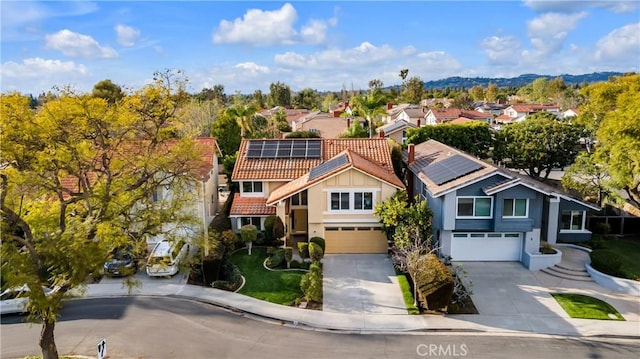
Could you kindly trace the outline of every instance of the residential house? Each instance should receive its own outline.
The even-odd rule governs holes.
[[[337,105],[330,106],[329,111],[330,116],[335,117],[341,117],[343,113],[346,113],[350,115],[352,114],[352,110],[348,101],[344,101],[346,102],[342,102]]]
[[[380,137],[385,138],[390,138],[403,145],[407,143],[407,128],[417,128],[416,124],[403,120],[397,120],[396,122],[390,123],[383,126],[377,127],[376,131]]]
[[[366,139],[292,139],[264,140],[244,139],[241,143],[236,164],[231,179],[239,183],[240,193],[235,194],[230,213],[234,230],[246,224],[253,224],[263,230],[265,218],[271,215],[278,215],[285,224],[287,243],[291,245],[292,241],[317,236],[324,238],[326,242],[326,253],[386,253],[388,248],[386,236],[381,230],[381,226],[373,212],[376,205],[392,196],[399,189],[403,189],[405,184],[394,174],[388,141],[382,138]]]
[[[153,195],[153,202],[161,203],[164,198],[170,198],[175,191],[182,191],[193,194],[194,199],[188,207],[183,209],[198,219],[198,224],[194,226],[186,226],[176,223],[166,223],[162,226],[164,231],[177,231],[179,235],[193,237],[201,234],[206,237],[209,225],[217,213],[219,205],[218,193],[219,185],[219,168],[218,159],[221,153],[216,140],[210,137],[194,138],[196,145],[196,149],[199,154],[199,159],[191,164],[191,170],[185,174],[188,180],[184,182],[187,187],[176,188],[169,185],[159,187]],[[158,241],[165,239],[162,235],[147,238],[147,244],[150,250]]]
[[[298,119],[292,122],[292,131],[310,131],[318,134],[323,138],[336,138],[347,130],[351,123],[351,119],[343,117],[335,117],[328,113],[320,112],[314,112]]]
[[[281,106],[277,106],[273,108],[260,111],[260,114],[266,118],[269,118],[274,115],[280,112],[280,111],[284,112],[287,123],[293,126],[294,121],[299,121],[310,115],[314,113],[310,110],[306,109],[288,109]]]
[[[473,110],[463,110],[455,108],[433,108],[426,111],[425,119],[426,125],[435,125],[449,122],[462,117],[472,120],[481,121],[491,124],[493,123],[493,115],[489,113],[485,113]]]
[[[525,120],[527,116],[539,112],[549,112],[554,114],[557,116],[561,116],[560,107],[557,105],[533,104],[513,104],[508,107],[504,110],[503,114],[496,118],[496,123],[503,124],[507,124],[516,122],[520,122]]]
[[[409,107],[415,106],[415,105],[404,103],[405,104],[400,104],[394,105],[394,104],[390,102],[386,104],[386,109],[387,113],[385,116],[381,116],[381,118],[382,122],[386,124],[394,122],[397,118],[398,115],[405,109]]]
[[[508,106],[508,105],[504,104],[494,103],[483,103],[476,106],[475,106],[474,110],[479,112],[492,114],[495,117],[501,115]]]
[[[518,173],[487,163],[468,154],[434,140],[430,140],[416,145],[409,145],[403,156],[408,169],[408,191],[411,197],[417,195],[426,200],[433,213],[432,223],[434,239],[439,246],[441,255],[450,257],[455,261],[519,261],[529,268],[534,268],[533,259],[539,252],[541,241],[546,241],[550,244],[561,242],[582,242],[590,239],[591,234],[585,227],[587,212],[600,210],[597,206],[584,202],[552,187]]]
[[[416,127],[420,127],[425,125],[426,108],[413,105],[406,108],[399,112],[396,117],[394,121],[399,121],[401,120],[412,124]]]
[[[561,116],[562,118],[577,117],[579,114],[579,109],[575,108],[570,108],[572,109],[567,109],[566,111],[562,112]]]

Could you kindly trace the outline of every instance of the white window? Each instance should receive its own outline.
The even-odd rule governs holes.
[[[240,226],[248,225],[252,225],[256,226],[258,230],[262,230],[261,223],[261,217],[240,217]]]
[[[457,218],[492,218],[493,197],[457,197]]]
[[[242,186],[243,192],[248,193],[263,193],[262,182],[242,182]]]
[[[344,211],[367,212],[372,212],[374,205],[374,193],[370,191],[355,191],[351,192],[329,192],[329,211]]]
[[[528,205],[529,199],[504,199],[503,217],[520,218],[526,218],[528,215]]]
[[[585,231],[585,225],[586,211],[572,210],[570,211],[562,211],[561,220],[561,230],[566,231]]]
[[[331,199],[330,207],[332,211],[345,210],[350,210],[350,199],[349,201],[350,193],[348,192],[333,192],[330,195]]]
[[[404,130],[402,132],[402,144],[405,145],[407,141],[407,132],[408,131]]]

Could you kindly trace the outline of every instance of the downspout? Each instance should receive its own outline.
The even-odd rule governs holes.
[[[202,198],[203,208],[202,216],[203,232],[204,238],[203,236],[204,250],[204,257],[208,257],[209,253],[208,238],[208,227],[206,219],[206,190],[205,183],[206,182],[202,181]]]

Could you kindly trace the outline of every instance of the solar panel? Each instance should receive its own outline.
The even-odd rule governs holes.
[[[485,167],[479,163],[460,155],[454,155],[441,161],[433,163],[422,169],[422,172],[437,185],[441,185],[481,169]]]
[[[246,156],[248,158],[321,158],[321,140],[278,140],[274,141],[264,140],[249,140]]]
[[[317,166],[312,168],[309,173],[309,180],[313,180],[334,170],[348,163],[348,158],[346,154],[334,158]]]

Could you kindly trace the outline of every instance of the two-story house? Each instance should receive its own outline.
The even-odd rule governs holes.
[[[390,138],[401,144],[406,144],[407,140],[407,130],[410,128],[417,128],[416,124],[403,120],[398,120],[396,121],[377,128],[376,127],[376,131],[380,137],[386,138]]]
[[[197,224],[169,223],[163,223],[163,232],[173,232],[177,235],[186,237],[190,239],[201,234],[206,238],[209,225],[218,211],[219,204],[218,195],[218,173],[219,169],[218,158],[221,152],[215,139],[210,137],[195,138],[195,149],[199,156],[197,160],[189,164],[190,170],[184,174],[184,181],[180,181],[179,187],[174,184],[166,184],[158,187],[151,198],[151,202],[161,204],[164,199],[169,199],[178,191],[191,197],[189,204],[185,206],[184,211],[197,219]],[[149,250],[159,241],[166,237],[162,234],[157,236],[147,237],[147,243]]]
[[[539,112],[549,112],[554,114],[557,116],[561,116],[560,106],[556,105],[534,104],[513,104],[506,108],[501,115],[496,118],[496,123],[505,124],[524,121],[527,116]]]
[[[388,249],[387,239],[373,211],[376,205],[392,196],[399,189],[403,189],[404,185],[394,172],[391,160],[389,143],[385,138],[356,139],[286,139],[266,140],[244,139],[241,143],[236,164],[231,179],[239,184],[240,192],[235,194],[230,211],[234,231],[246,224],[253,224],[263,230],[265,218],[271,215],[278,215],[285,225],[287,240],[319,236],[326,240],[326,253],[386,253]]]
[[[456,261],[522,261],[526,266],[532,254],[539,254],[541,239],[553,244],[560,242],[579,242],[589,240],[592,234],[585,228],[587,212],[591,210],[598,211],[599,207],[582,201],[552,187],[515,172],[487,163],[468,154],[434,140],[430,140],[414,146],[410,144],[403,157],[408,169],[408,190],[411,196],[419,195],[426,200],[433,213],[432,223],[434,240],[438,243],[441,255],[450,257]]]
[[[473,110],[463,110],[455,108],[434,108],[427,110],[425,117],[425,125],[435,125],[449,122],[462,117],[472,120],[482,121],[492,125],[494,116],[490,113],[485,113]]]

